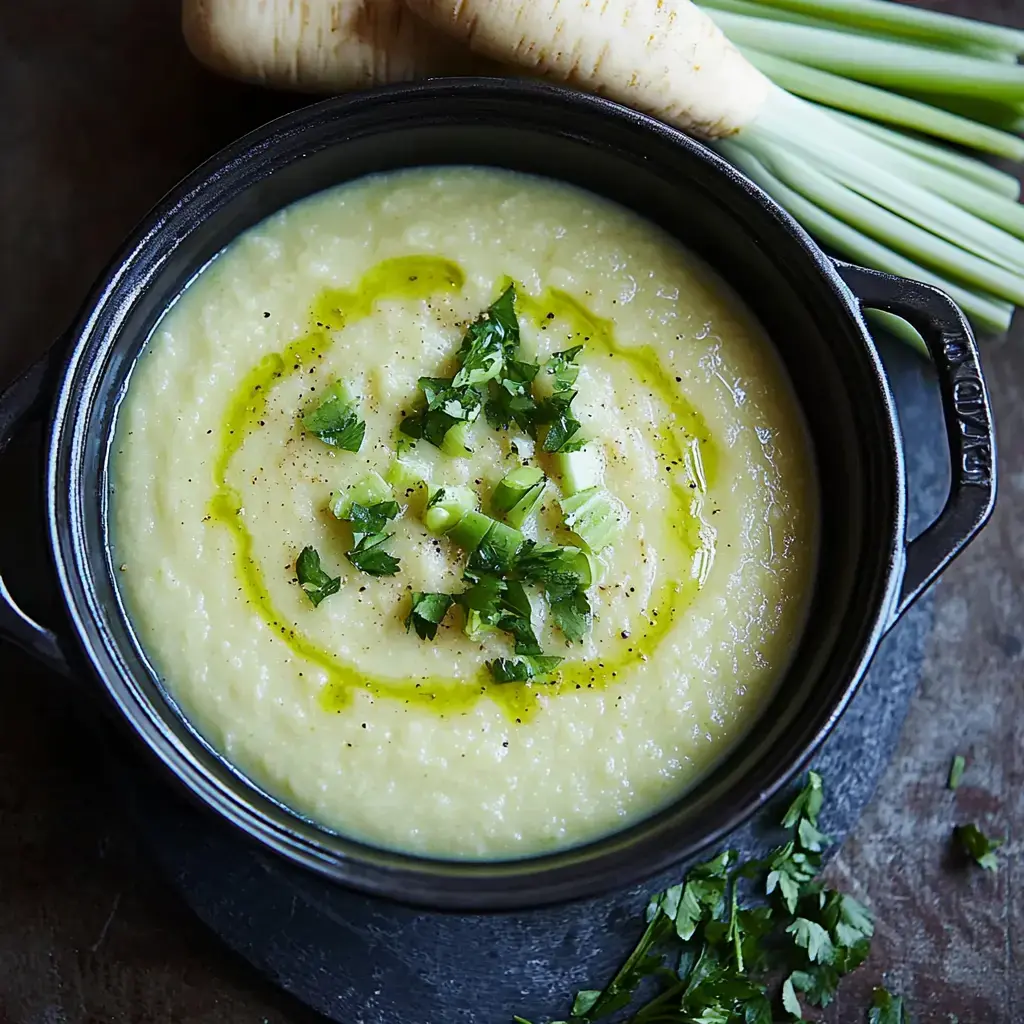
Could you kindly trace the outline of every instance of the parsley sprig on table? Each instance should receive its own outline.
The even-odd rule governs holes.
[[[871,913],[853,898],[823,886],[815,880],[828,839],[817,829],[822,800],[822,779],[813,772],[782,820],[792,837],[762,860],[741,862],[735,852],[727,851],[691,869],[683,882],[650,899],[646,913],[647,927],[635,948],[605,988],[577,991],[568,1021],[551,1024],[588,1024],[617,1014],[628,1024],[771,1024],[778,1020],[803,1020],[802,1002],[823,1008],[831,1002],[841,979],[865,960],[874,928]],[[878,1024],[903,1024],[902,1003],[878,989],[872,1021]],[[781,986],[772,987],[771,979],[781,979]],[[530,1024],[524,1018],[516,1017],[517,1024]]]

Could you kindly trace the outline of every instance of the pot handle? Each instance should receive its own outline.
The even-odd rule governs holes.
[[[0,394],[0,455],[27,424],[41,416],[50,394],[57,344]],[[32,619],[18,606],[5,581],[0,575],[0,639],[14,643],[62,675],[70,676],[72,672],[55,633]]]
[[[949,497],[937,520],[907,546],[905,570],[900,593],[891,614],[890,627],[980,531],[992,514],[996,497],[996,442],[994,420],[981,368],[978,344],[964,314],[947,294],[929,285],[836,261],[837,271],[863,307],[894,313],[907,321],[923,336],[937,371],[950,455],[951,481]]]

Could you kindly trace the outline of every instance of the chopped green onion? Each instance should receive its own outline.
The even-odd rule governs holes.
[[[331,510],[334,516],[340,520],[348,520],[353,503],[365,506],[373,505],[393,500],[393,492],[391,486],[376,472],[371,471],[357,483],[338,496],[332,501]]]
[[[959,786],[965,771],[966,763],[964,756],[958,754],[953,759],[950,768],[948,778],[948,788],[955,791]]]
[[[628,520],[629,514],[624,504],[603,488],[595,486],[561,499],[560,504],[567,526],[591,551],[596,552],[609,545],[615,538]]]
[[[430,499],[424,513],[424,524],[430,533],[440,536],[447,533],[468,513],[474,510],[477,504],[477,495],[467,487],[448,485],[435,492]]]
[[[411,452],[400,452],[390,463],[384,478],[398,496],[406,495],[413,490],[421,488],[431,490],[431,467],[427,462],[417,459]]]
[[[546,480],[543,471],[535,467],[522,466],[514,469],[507,473],[497,485],[491,499],[492,509],[499,514],[506,513],[531,491],[539,485],[543,486]]]
[[[559,453],[556,457],[556,463],[561,473],[563,490],[570,495],[591,487],[604,485],[605,454],[595,442],[589,442],[576,450]]]
[[[495,513],[504,514],[511,525],[520,529],[541,502],[547,483],[547,479],[542,470],[532,467],[520,467],[509,472],[499,483],[495,489],[491,503]]]
[[[299,554],[295,566],[298,583],[315,608],[326,598],[338,592],[340,588],[341,577],[333,578],[322,569],[319,555],[313,547],[307,545]]]
[[[527,521],[536,511],[542,501],[547,481],[542,482],[530,490],[509,510],[506,516],[509,523],[514,527],[521,529]]]
[[[447,532],[450,539],[460,546],[470,551],[475,550],[493,526],[497,525],[496,521],[483,513],[475,511],[465,511]]]

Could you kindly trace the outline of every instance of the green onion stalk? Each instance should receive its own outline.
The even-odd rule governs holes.
[[[839,255],[884,271],[932,283],[951,294],[981,333],[1002,333],[1008,328],[1015,306],[1024,304],[1024,216],[1018,179],[982,157],[1024,162],[1024,140],[1015,133],[1024,123],[1024,69],[1016,60],[1024,50],[1024,32],[882,0],[703,0],[701,5],[745,57],[775,85],[757,116],[736,132],[710,144],[787,209],[824,246]],[[915,346],[923,344],[915,331],[897,318],[881,315],[876,320]]]

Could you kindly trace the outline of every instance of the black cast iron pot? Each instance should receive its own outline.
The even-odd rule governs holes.
[[[956,305],[936,289],[833,261],[819,250],[784,211],[712,152],[662,124],[609,102],[544,85],[482,79],[427,82],[327,101],[285,116],[217,154],[162,201],[115,258],[62,343],[0,396],[0,447],[46,402],[52,403],[45,453],[45,495],[52,562],[68,619],[51,630],[25,616],[0,580],[0,634],[110,697],[120,718],[195,798],[289,860],[358,890],[443,909],[519,908],[574,899],[638,882],[683,860],[724,836],[794,777],[831,730],[855,691],[880,641],[902,613],[979,531],[991,513],[995,497],[993,424],[974,337]],[[290,202],[359,176],[409,165],[490,164],[561,179],[611,198],[656,222],[702,256],[739,290],[769,332],[792,378],[813,439],[821,496],[821,556],[809,620],[792,665],[759,725],[735,751],[675,805],[615,835],[563,852],[510,862],[445,862],[383,851],[328,832],[290,812],[239,775],[191,729],[147,667],[116,597],[109,551],[107,459],[117,405],[139,351],[164,311],[200,268],[235,236]],[[899,423],[879,357],[861,316],[862,306],[899,313],[923,333],[935,362],[944,408],[952,470],[951,492],[940,518],[912,544],[906,538],[906,484]]]

